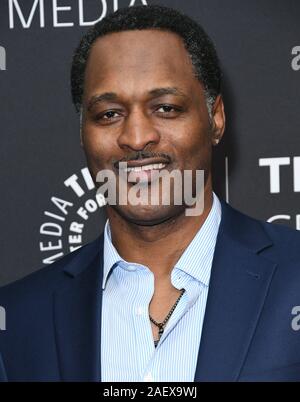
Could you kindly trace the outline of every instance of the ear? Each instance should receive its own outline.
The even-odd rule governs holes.
[[[213,145],[218,145],[218,144],[221,140],[223,136],[225,128],[225,118],[224,105],[223,100],[221,95],[220,93],[217,97],[213,106],[212,113],[212,135],[211,139]]]

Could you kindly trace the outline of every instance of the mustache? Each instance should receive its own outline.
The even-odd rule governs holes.
[[[119,163],[122,162],[127,162],[135,160],[141,160],[151,158],[162,158],[166,159],[169,163],[171,162],[171,158],[168,154],[160,152],[139,151],[138,151],[137,152],[133,152],[129,154],[123,158],[118,160],[114,159],[113,158],[112,162],[115,168],[118,168]]]

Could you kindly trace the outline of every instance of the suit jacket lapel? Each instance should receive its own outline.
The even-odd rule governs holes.
[[[103,271],[102,269],[103,261],[102,257],[103,235],[100,238],[84,247],[71,261],[64,269],[65,273],[70,277],[66,286],[54,295],[54,317],[58,357],[60,368],[61,377],[63,381],[100,381],[101,371],[100,365],[101,361],[100,353],[101,337],[101,316],[102,294],[101,288]]]
[[[272,245],[261,224],[244,216],[223,203],[222,208],[222,218],[215,251],[201,341],[195,375],[195,381],[232,381],[237,380],[242,367],[262,309],[276,264],[264,258],[262,251]]]

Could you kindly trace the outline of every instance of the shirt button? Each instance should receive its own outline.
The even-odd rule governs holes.
[[[149,373],[147,373],[144,377],[144,382],[152,382],[154,381],[152,375],[150,371]]]

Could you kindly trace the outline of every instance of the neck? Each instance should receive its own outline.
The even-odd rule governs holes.
[[[109,219],[112,239],[112,242],[120,255],[124,260],[141,264],[147,266],[154,274],[156,279],[161,279],[168,278],[174,266],[182,254],[205,221],[212,207],[213,197],[211,186],[204,191],[204,209],[202,214],[198,216],[186,216],[184,212],[181,214],[156,225],[150,226],[143,226],[128,221],[123,218],[111,208],[107,207],[107,214]]]

